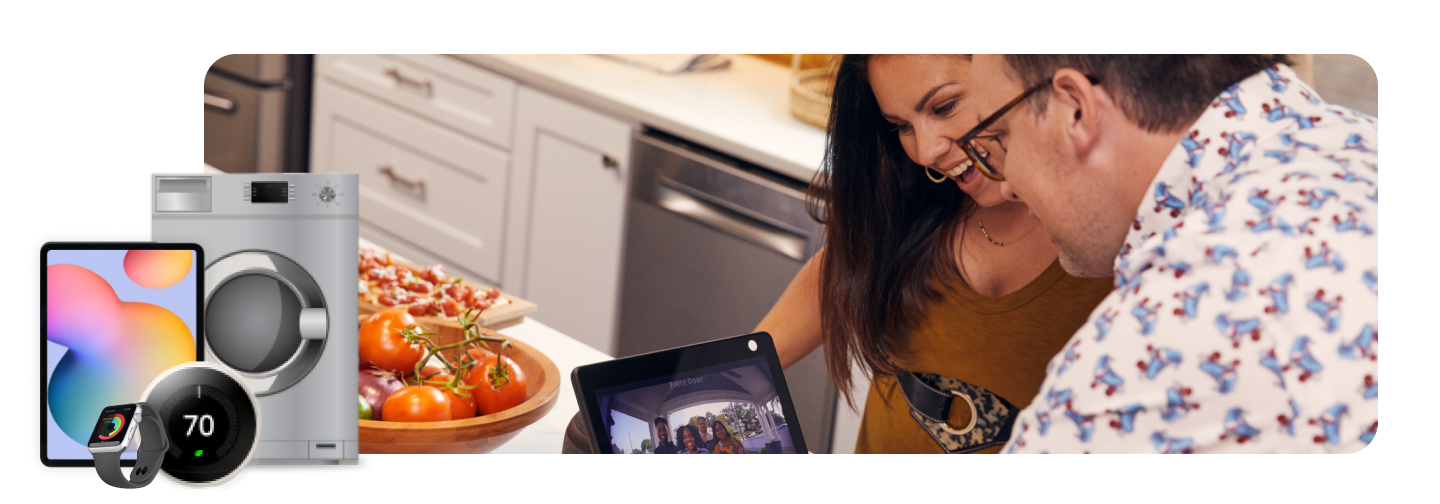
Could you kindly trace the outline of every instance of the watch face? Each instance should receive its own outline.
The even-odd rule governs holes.
[[[150,390],[146,400],[158,409],[157,413],[163,420],[170,445],[162,466],[164,471],[181,480],[196,483],[204,483],[222,479],[245,463],[258,437],[257,412],[249,394],[238,381],[221,371],[201,365],[185,365],[190,366],[168,372]]]
[[[88,443],[89,447],[94,448],[113,446],[119,445],[125,438],[125,431],[130,428],[134,420],[135,404],[125,404],[105,407],[102,411],[91,434]]]

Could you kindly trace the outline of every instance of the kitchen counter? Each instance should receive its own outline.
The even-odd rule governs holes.
[[[731,56],[732,64],[728,69],[668,75],[596,55],[451,55],[456,58],[513,78],[526,85],[624,119],[656,128],[809,183],[824,157],[825,131],[797,120],[788,112],[790,69],[747,56]]]
[[[516,436],[493,452],[501,454],[560,454],[564,432],[571,418],[579,411],[570,377],[571,370],[579,366],[614,359],[607,355],[528,317],[519,324],[501,329],[500,333],[524,342],[541,351],[554,362],[560,373],[561,385],[553,409],[535,423],[526,427]],[[384,251],[385,249],[361,238],[358,246]],[[360,458],[363,463],[374,457],[390,457],[386,455],[361,454]],[[404,259],[396,254],[396,259]]]

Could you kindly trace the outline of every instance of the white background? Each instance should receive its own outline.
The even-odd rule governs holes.
[[[1303,502],[1375,498],[1434,499],[1437,437],[1437,361],[1435,237],[1436,111],[1435,17],[1417,3],[1391,7],[1372,2],[1214,2],[1167,3],[987,1],[849,3],[833,1],[793,7],[775,2],[713,2],[681,8],[679,2],[460,3],[418,2],[350,2],[303,7],[291,2],[28,2],[0,7],[0,206],[3,210],[3,304],[12,318],[3,326],[9,390],[5,433],[11,438],[0,465],[5,498],[98,502],[114,497],[230,501],[282,498],[376,502],[505,502],[568,500],[675,502],[772,500],[775,495],[844,502],[921,498],[1050,501],[1226,500]],[[1352,456],[1056,457],[972,457],[858,456],[705,458],[679,466],[673,459],[536,456],[366,456],[357,467],[249,468],[225,485],[198,492],[165,479],[136,495],[106,488],[88,469],[47,469],[38,462],[38,250],[46,240],[146,240],[149,236],[147,180],[149,173],[199,171],[203,159],[201,89],[204,72],[224,53],[511,53],[1038,52],[1203,52],[1356,53],[1369,61],[1378,74],[1384,132],[1386,238],[1382,243],[1384,345],[1382,423],[1373,446]]]

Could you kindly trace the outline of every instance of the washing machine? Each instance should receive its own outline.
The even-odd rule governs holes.
[[[197,243],[205,250],[204,358],[236,372],[259,400],[262,429],[254,460],[272,464],[325,464],[354,463],[358,460],[357,383],[358,347],[357,308],[358,176],[354,174],[298,174],[153,175],[152,180],[152,239],[159,242]]]

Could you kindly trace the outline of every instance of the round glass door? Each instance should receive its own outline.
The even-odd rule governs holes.
[[[206,312],[206,324],[211,350],[219,360],[235,370],[248,373],[261,374],[275,371],[295,355],[302,342],[299,332],[299,317],[302,306],[294,290],[276,277],[260,273],[236,275],[212,293]]]
[[[257,251],[236,252],[213,262],[206,270],[205,343],[207,358],[236,371],[257,396],[273,394],[285,390],[305,377],[321,356],[328,327],[328,318],[324,301],[317,284],[299,265],[279,254]]]

